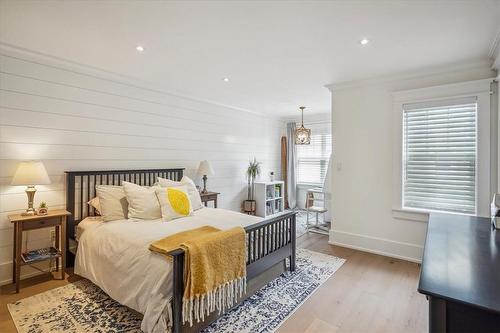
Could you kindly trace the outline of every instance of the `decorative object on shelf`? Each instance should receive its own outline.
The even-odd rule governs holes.
[[[211,176],[214,175],[214,171],[210,164],[207,160],[203,160],[205,161],[201,161],[198,168],[197,173],[200,176],[204,176],[202,177],[203,181],[203,189],[200,193],[208,193],[206,186],[207,180],[207,176]]]
[[[274,173],[272,170],[269,175],[270,180],[271,182],[274,181]]]
[[[495,229],[500,229],[500,195],[499,193],[495,193],[491,204],[491,218],[492,224]]]
[[[50,248],[45,248],[34,250],[33,250],[26,252],[21,255],[23,261],[28,264],[49,259],[58,258],[61,256],[61,251],[60,251],[53,247],[48,247]]]
[[[48,208],[46,202],[41,202],[38,210],[38,215],[47,215],[48,213]]]
[[[301,110],[302,116],[301,126],[295,130],[295,144],[300,145],[306,145],[310,144],[310,142],[311,130],[304,127],[303,119],[303,115],[304,109],[307,107],[302,106],[298,108]]]
[[[23,185],[27,186],[26,192],[28,199],[28,209],[21,215],[25,216],[36,215],[36,211],[33,207],[33,203],[36,190],[35,185],[46,185],[51,183],[50,179],[44,166],[42,162],[38,161],[28,161],[26,162],[21,162],[18,167],[14,176],[11,182],[11,185]]]

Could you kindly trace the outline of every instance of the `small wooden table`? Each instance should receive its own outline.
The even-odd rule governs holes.
[[[56,260],[56,271],[59,271],[59,259],[61,259],[61,279],[65,279],[66,251],[66,217],[71,214],[65,210],[57,209],[59,210],[50,210],[47,215],[40,215],[24,216],[20,214],[10,215],[8,217],[11,223],[14,223],[14,238],[13,261],[13,274],[12,281],[16,286],[16,293],[19,293],[20,281],[21,266],[26,265],[45,260],[54,259]],[[35,260],[27,263],[23,260],[22,253],[22,236],[24,231],[46,228],[55,226],[55,243],[59,252],[59,254],[50,258]]]
[[[200,193],[201,199],[201,200],[206,207],[209,201],[213,201],[214,203],[214,208],[217,208],[217,201],[218,195],[221,193],[215,192],[209,192],[205,193]]]

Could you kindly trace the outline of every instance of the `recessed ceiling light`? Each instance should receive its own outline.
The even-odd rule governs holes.
[[[229,78],[225,77],[223,79],[224,82],[229,82]]]
[[[362,39],[358,42],[362,45],[366,45],[371,41],[368,39],[364,38]]]
[[[143,52],[144,51],[144,47],[140,45],[138,45],[137,47],[136,45],[136,50],[139,52]]]

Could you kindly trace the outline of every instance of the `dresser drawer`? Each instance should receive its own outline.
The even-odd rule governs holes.
[[[61,223],[61,218],[57,217],[55,218],[49,218],[41,220],[27,221],[23,222],[23,230],[27,230],[36,229],[54,226],[62,224]]]

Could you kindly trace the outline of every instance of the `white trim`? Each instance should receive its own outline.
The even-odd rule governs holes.
[[[403,105],[409,103],[435,101],[473,96],[477,97],[478,109],[478,117],[477,126],[478,130],[477,153],[477,188],[481,190],[477,192],[477,214],[484,216],[489,215],[490,190],[492,187],[490,180],[490,144],[491,138],[490,134],[491,106],[490,95],[493,78],[484,79],[444,85],[401,91],[393,92],[393,135],[394,135],[393,146],[393,217],[401,219],[422,220],[424,217],[409,212],[402,208],[402,143]]]
[[[423,246],[409,243],[401,242],[370,236],[335,230],[330,230],[329,240],[329,244],[385,256],[417,263],[421,263],[421,260],[423,252]]]
[[[489,93],[491,88],[490,87],[491,82],[493,82],[494,77],[490,78],[470,81],[434,86],[408,90],[396,91],[392,93],[394,102],[400,102],[403,104],[413,103],[425,101],[431,101],[473,96],[479,93]]]
[[[500,55],[500,28],[499,28],[493,40],[488,54],[489,58],[495,60],[496,58],[497,60]]]
[[[39,268],[47,271],[43,272],[33,268],[29,265],[24,265],[20,268],[22,273],[20,277],[21,280],[36,276],[48,274],[48,261],[38,262],[33,265],[44,266]],[[8,278],[4,277],[5,276],[0,276],[0,286],[12,284],[12,272],[13,266],[12,262],[5,262],[0,264],[0,272],[4,272],[8,273]],[[55,262],[50,269],[55,270]],[[54,272],[55,276],[59,276],[60,272]]]
[[[497,70],[498,71],[500,71],[500,53],[496,58],[496,59],[493,64],[493,68]],[[496,79],[497,83],[500,79],[500,73],[499,72]]]
[[[159,88],[159,84],[143,80],[138,78],[117,73],[89,65],[83,64],[69,60],[39,52],[20,47],[3,42],[0,42],[0,55],[11,57],[22,60],[40,64],[40,60],[45,61],[44,66],[50,66],[55,68],[73,72],[77,74],[84,75],[118,84],[150,91],[156,93],[167,95],[195,102],[210,104],[215,106],[244,112],[264,117],[269,115],[264,113],[205,99],[198,98],[177,92],[169,91]],[[277,121],[281,121],[278,115],[270,116]]]
[[[339,82],[325,85],[331,92],[335,91],[360,87],[385,84],[393,82],[417,79],[437,75],[441,75],[458,72],[466,70],[483,69],[491,69],[492,63],[492,59],[479,59],[475,61],[468,61],[459,63],[451,64],[447,66],[436,66],[416,71],[402,72],[391,75],[375,77],[358,80]]]
[[[322,183],[298,183],[296,184],[298,188],[302,188],[321,187],[322,189],[323,185]]]
[[[401,208],[399,209],[393,209],[392,212],[393,217],[397,219],[414,221],[423,222],[427,223],[429,221],[429,217],[430,213],[421,211],[420,211]]]

